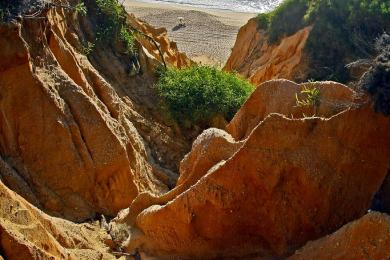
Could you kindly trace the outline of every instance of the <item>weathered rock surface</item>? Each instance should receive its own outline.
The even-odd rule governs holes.
[[[104,243],[110,240],[110,238],[106,231],[100,228],[98,223],[92,224],[75,224],[68,221],[47,216],[47,215],[33,206],[21,197],[9,189],[0,181],[0,252],[5,259],[19,259],[23,260],[28,259],[117,259],[114,255],[110,254],[108,246]]]
[[[276,80],[266,82],[256,89],[252,95],[236,114],[235,116],[226,128],[229,133],[237,140],[247,138],[251,131],[269,115],[273,113],[282,114],[291,118],[301,118],[307,116],[315,116],[328,118],[354,105],[354,98],[355,92],[341,84],[334,82],[318,82],[298,84],[287,80]],[[320,91],[321,100],[318,107],[308,106],[297,106],[296,93],[298,94],[298,98],[304,98],[300,92],[305,87],[309,89],[315,88]]]
[[[288,259],[294,260],[299,259],[324,259],[322,260],[331,259],[390,259],[390,216],[385,214],[375,213],[370,213],[360,219],[346,225],[333,234],[313,242],[310,242]]]
[[[275,89],[274,96],[263,105],[270,114],[260,114],[256,119],[258,123],[248,123],[248,129],[241,129],[242,133],[250,133],[243,139],[244,134],[239,134],[236,142],[228,133],[207,132],[196,141],[192,151],[181,164],[182,179],[179,183],[183,186],[189,180],[185,190],[169,198],[162,196],[150,200],[141,198],[144,194],[135,200],[144,201],[125,211],[112,223],[112,227],[120,229],[131,224],[128,240],[122,239],[122,246],[128,251],[137,249],[161,256],[173,256],[206,258],[215,257],[280,257],[288,256],[308,241],[316,239],[333,232],[345,224],[365,214],[374,195],[381,185],[390,166],[388,159],[390,154],[390,135],[387,130],[390,126],[390,119],[375,113],[365,99],[353,99],[353,92],[342,85],[331,83],[311,83],[321,89],[321,106],[318,113],[323,117],[303,117],[290,100],[294,100],[299,88],[295,85],[295,92],[290,92],[291,82],[278,81],[261,85],[241,109],[254,112],[258,108],[251,108],[246,104],[258,104],[251,99],[265,100],[261,95],[271,95],[267,87]],[[291,107],[285,111],[295,114],[293,119],[280,114],[275,114],[277,107],[271,104],[285,104],[290,102]],[[215,143],[221,143],[221,156],[216,156]],[[233,121],[250,122],[237,116]],[[346,105],[340,113],[339,103]],[[197,176],[197,182],[187,176]],[[199,163],[206,157],[205,164]]]
[[[171,64],[178,68],[187,67],[194,63],[186,56],[186,54],[179,51],[176,43],[169,40],[167,34],[167,28],[155,28],[144,22],[137,19],[134,15],[130,14],[129,17],[129,21],[134,28],[136,28],[145,34],[153,38],[158,43],[159,47],[162,52],[163,56],[167,63]],[[162,62],[162,59],[159,51],[154,43],[144,37],[138,37],[141,44],[148,52],[148,53],[152,54],[154,58]]]
[[[93,27],[87,17],[77,19],[65,9],[51,8],[40,12],[46,19],[25,19],[20,23],[9,23],[0,25],[0,139],[0,173],[5,183],[35,205],[54,215],[77,221],[93,218],[98,214],[114,216],[121,209],[126,208],[137,195],[145,191],[157,195],[167,191],[167,185],[173,185],[177,163],[188,149],[188,142],[177,131],[165,124],[159,113],[157,95],[153,91],[153,72],[149,66],[156,61],[141,48],[139,54],[143,75],[129,76],[123,56],[108,48],[104,50],[97,48],[89,60],[81,54],[82,44],[93,36]]]
[[[298,81],[303,81],[306,77],[306,70],[307,62],[303,50],[311,31],[311,27],[307,27],[288,37],[283,38],[280,43],[272,45],[268,43],[263,31],[259,29],[257,24],[256,19],[250,19],[248,23],[241,28],[237,36],[236,42],[232,50],[232,53],[227,62],[224,69],[228,71],[236,71],[255,85],[262,83],[267,80],[283,78]]]

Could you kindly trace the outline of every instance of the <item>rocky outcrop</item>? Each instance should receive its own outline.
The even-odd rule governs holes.
[[[176,67],[181,68],[190,66],[194,64],[186,55],[186,54],[179,51],[176,43],[169,40],[167,34],[166,28],[155,28],[151,26],[145,22],[138,20],[134,15],[130,14],[129,17],[129,21],[133,27],[155,40],[159,47],[160,51],[158,49],[153,41],[150,41],[150,39],[143,37],[139,37],[139,40],[142,46],[156,59],[162,62],[162,58],[160,52],[161,51],[166,62],[175,66]]]
[[[290,118],[301,118],[307,116],[315,116],[328,118],[354,105],[354,100],[355,92],[341,84],[334,82],[318,82],[298,84],[287,80],[267,81],[256,89],[251,96],[236,114],[233,119],[226,128],[227,130],[235,139],[240,140],[248,137],[252,130],[268,116],[273,113],[282,114]],[[317,88],[320,92],[320,102],[318,106],[297,106],[296,93],[301,99],[301,91],[304,87],[310,89]]]
[[[184,190],[172,197],[159,197],[154,201],[145,199],[135,207],[123,212],[111,225],[118,235],[127,225],[132,227],[128,233],[122,235],[122,247],[129,251],[136,249],[148,251],[156,255],[206,258],[215,257],[286,257],[308,241],[316,239],[333,232],[345,224],[365,214],[374,195],[383,181],[390,166],[388,159],[390,136],[387,130],[390,125],[389,119],[374,112],[365,99],[354,99],[354,93],[345,86],[333,83],[310,83],[321,90],[321,105],[318,109],[317,117],[305,117],[292,102],[302,86],[284,81],[274,81],[260,86],[243,107],[243,111],[258,111],[251,104],[258,104],[251,99],[266,100],[264,113],[253,119],[236,116],[231,125],[247,122],[247,127],[239,130],[236,141],[227,133],[209,130],[196,141],[192,151],[182,163],[181,170],[184,174],[180,185],[188,184]],[[274,96],[268,100],[264,97],[273,91],[266,88],[274,88]],[[284,109],[289,112],[284,115],[275,113]],[[287,104],[279,110],[274,104]],[[219,157],[215,144],[222,150]],[[196,176],[196,180],[186,176]]]
[[[279,44],[269,44],[264,31],[258,28],[256,19],[250,19],[246,25],[241,28],[237,36],[236,42],[232,50],[232,52],[224,68],[227,71],[237,72],[244,77],[249,79],[250,82],[256,85],[272,79],[279,79],[283,78],[298,81],[303,81],[306,77],[306,68],[308,64],[303,51],[311,30],[310,26],[300,30],[293,35],[282,39]]]
[[[86,224],[76,224],[60,219],[50,217],[30,204],[14,192],[10,190],[0,181],[0,254],[7,259],[116,259],[116,257],[110,253],[106,243],[109,243],[110,238],[106,231],[100,228],[98,223]]]
[[[128,72],[128,60],[114,49],[96,49],[88,60],[82,53],[83,43],[94,37],[93,16],[75,18],[74,14],[64,8],[45,8],[40,11],[40,19],[26,18],[20,23],[5,23],[0,26],[0,102],[0,174],[7,185],[37,206],[54,215],[77,221],[93,218],[98,214],[114,216],[119,210],[127,207],[138,194],[146,191],[156,195],[166,192],[175,181],[175,171],[178,161],[188,149],[188,141],[178,132],[164,122],[158,107],[158,98],[153,89],[154,72],[152,68],[157,61],[140,46],[138,55],[143,75],[130,76]]]
[[[390,216],[385,214],[375,213],[370,213],[358,220],[348,224],[333,234],[313,242],[309,242],[308,244],[298,251],[289,259],[293,260],[300,259],[322,259],[326,260],[335,259],[390,259]]]

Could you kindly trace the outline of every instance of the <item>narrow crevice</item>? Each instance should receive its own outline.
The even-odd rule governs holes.
[[[383,182],[381,187],[375,195],[373,201],[371,205],[370,210],[376,211],[388,214],[390,214],[390,170],[389,170],[387,175]]]
[[[0,154],[0,181],[5,185],[23,197],[28,201],[36,206],[40,208],[41,206],[39,201],[36,197],[35,194],[28,184],[28,181],[23,178],[23,175],[19,174],[18,170],[14,167],[12,167]]]

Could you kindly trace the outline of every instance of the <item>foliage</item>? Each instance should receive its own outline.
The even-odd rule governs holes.
[[[308,6],[308,0],[285,0],[281,5],[272,12],[259,14],[256,18],[259,28],[264,29],[268,29],[270,43],[277,43],[282,37],[290,35],[294,33],[298,30],[304,26],[305,22],[303,18],[307,10]]]
[[[360,83],[360,87],[365,91],[369,93],[372,97],[374,102],[374,110],[388,116],[390,115],[390,35],[385,34],[378,40],[377,47],[380,51],[379,55],[376,59],[374,64],[370,71],[364,75]]]
[[[349,74],[345,65],[355,60],[369,58],[375,55],[374,40],[385,31],[390,31],[390,2],[383,0],[346,0],[342,1],[330,0],[318,0],[312,2],[305,17],[307,22],[315,25],[307,42],[306,50],[311,59],[313,70],[309,76],[316,79],[330,79],[346,83],[349,79]]]
[[[76,5],[74,9],[75,9],[75,13],[78,14],[80,14],[84,16],[87,15],[87,9],[84,3],[85,2],[80,2],[77,4]]]
[[[157,87],[159,94],[163,99],[171,116],[178,122],[185,126],[193,124],[205,124],[218,115],[222,115],[229,121],[254,89],[252,85],[246,81],[231,73],[225,72],[213,67],[203,66],[198,67],[192,67],[181,70],[177,69],[159,70],[160,78]]]
[[[266,15],[262,14],[258,16],[259,26],[266,27],[270,43],[276,43],[283,37],[291,35],[307,25],[314,25],[304,50],[309,56],[311,64],[311,69],[308,77],[317,80],[335,80],[341,82],[348,82],[349,78],[349,74],[345,65],[355,60],[368,58],[375,55],[374,43],[375,39],[385,31],[390,31],[390,1],[385,0],[285,0],[280,6],[270,13]]]
[[[0,10],[0,22],[4,21],[5,19],[6,14],[6,10],[4,9],[5,10],[1,9]]]
[[[8,17],[12,14],[15,14],[20,7],[21,4],[20,1],[10,0],[4,0],[0,1],[0,22],[2,22],[6,21]]]
[[[271,22],[272,12],[270,13],[261,13],[256,16],[256,20],[258,25],[258,28],[266,30],[269,28],[270,20]]]
[[[300,94],[304,96],[303,100],[298,97],[298,94],[296,94],[296,102],[297,106],[309,106],[318,107],[320,104],[320,99],[321,97],[320,90],[314,87],[313,88],[309,88],[306,86],[304,86],[300,93]]]
[[[278,8],[274,10],[270,16],[269,33],[269,43],[275,43],[279,42],[282,37],[288,36],[293,34],[300,29],[304,27],[305,23],[303,18],[307,10],[308,2],[307,0],[285,0]]]
[[[129,54],[132,54],[135,50],[135,36],[134,32],[130,31],[129,29],[124,26],[122,26],[119,34],[121,40],[125,45],[126,52]]]
[[[88,41],[82,48],[82,52],[85,56],[89,56],[93,51],[95,47],[95,44],[92,43]]]
[[[121,41],[124,45],[126,49],[126,53],[133,54],[135,50],[135,38],[134,33],[130,26],[127,22],[127,13],[122,5],[116,0],[95,0],[98,7],[99,27],[97,34],[97,41],[101,43],[108,44],[114,39]]]

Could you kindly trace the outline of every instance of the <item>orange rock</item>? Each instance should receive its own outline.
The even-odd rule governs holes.
[[[21,24],[1,24],[0,29],[0,128],[0,167],[4,182],[31,202],[53,215],[60,216],[76,221],[82,221],[100,214],[115,216],[118,211],[129,206],[138,194],[146,191],[154,195],[160,195],[168,190],[166,185],[173,185],[175,174],[170,170],[175,170],[178,161],[187,150],[187,144],[183,137],[164,124],[160,118],[157,96],[152,91],[154,71],[147,70],[147,63],[151,61],[141,47],[140,54],[146,80],[140,76],[132,77],[127,74],[125,67],[118,58],[109,51],[105,50],[110,56],[105,56],[97,50],[96,58],[99,62],[99,72],[84,55],[80,54],[81,40],[89,30],[87,18],[79,23],[63,9],[55,8],[44,12],[48,20],[26,20]],[[145,104],[145,109],[140,108],[139,103]],[[109,68],[101,73],[102,68]]]
[[[126,227],[126,214],[133,216],[128,223],[131,227],[128,240],[122,239],[123,247],[129,252],[136,248],[160,256],[171,256],[207,258],[216,257],[247,257],[251,256],[272,257],[283,257],[291,254],[307,242],[333,232],[345,224],[363,215],[369,207],[373,196],[385,178],[390,165],[388,158],[390,154],[390,135],[387,130],[390,126],[390,119],[374,112],[364,100],[351,100],[352,92],[344,86],[333,83],[317,83],[323,91],[321,111],[325,117],[289,118],[280,114],[267,114],[258,124],[254,124],[248,136],[239,144],[234,142],[229,135],[213,133],[215,139],[226,140],[216,142],[211,138],[200,138],[193,150],[182,164],[183,178],[178,186],[190,183],[184,191],[169,199],[165,198],[154,204],[146,203],[144,209],[140,206],[133,212],[132,207],[111,224],[115,227],[118,222],[118,229]],[[270,111],[273,103],[277,103],[278,96],[282,102],[287,92],[275,82],[275,97],[269,101]],[[216,149],[212,148],[217,143],[232,143],[226,147],[235,147],[236,151],[232,152],[220,145],[222,156],[215,156]],[[341,112],[333,101],[346,101],[350,105]],[[259,96],[256,91],[246,104],[251,104],[251,99]],[[199,179],[195,182],[193,178],[185,177],[192,175]],[[298,89],[292,93],[292,101]],[[280,84],[291,84],[280,80]],[[327,87],[334,90],[326,92]]]
[[[228,71],[234,71],[249,79],[249,81],[255,85],[262,83],[267,80],[283,78],[293,80],[301,80],[305,79],[306,69],[307,63],[304,56],[303,49],[311,31],[311,27],[307,27],[288,37],[283,38],[279,44],[268,45],[267,38],[263,36],[264,31],[258,29],[256,19],[250,19],[248,23],[241,28],[237,36],[236,42],[233,48],[232,53],[227,62],[224,69]]]
[[[304,259],[319,259],[323,260],[346,259],[390,259],[390,216],[385,214],[375,213],[370,213],[360,219],[346,225],[336,232],[331,235],[309,243],[299,250],[289,259],[293,260]]]
[[[254,128],[270,114],[277,113],[293,118],[300,118],[308,116],[330,117],[344,110],[354,104],[354,100],[355,92],[339,83],[333,82],[318,82],[298,84],[287,80],[274,80],[263,83],[258,87],[247,101],[241,108],[226,128],[229,133],[236,139],[240,140],[246,138]],[[320,103],[318,107],[304,106],[298,106],[295,94],[297,93],[299,98],[304,98],[300,92],[305,88],[311,89],[315,88],[320,91]]]
[[[189,59],[186,54],[179,51],[175,42],[171,42],[168,38],[167,34],[167,30],[164,28],[155,28],[151,26],[145,22],[138,20],[132,13],[128,17],[130,24],[145,34],[153,38],[159,45],[160,49],[163,53],[164,58],[166,62],[176,67],[180,68],[187,67],[195,63]],[[144,36],[140,36],[138,39],[143,47],[157,60],[162,61],[161,56],[155,44],[148,39]]]
[[[60,219],[50,217],[45,214],[30,204],[18,195],[11,191],[0,181],[0,242],[1,254],[7,259],[117,259],[109,253],[109,248],[104,244],[110,239],[106,231],[100,228],[97,223],[93,224],[76,224]]]

